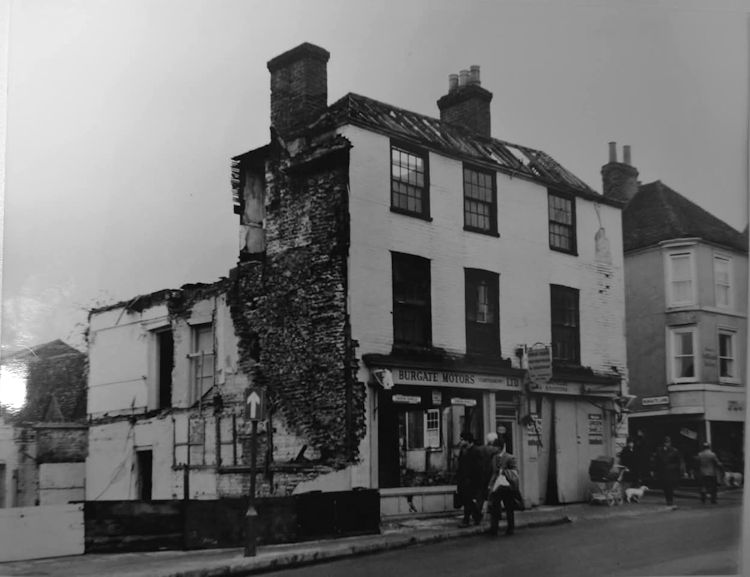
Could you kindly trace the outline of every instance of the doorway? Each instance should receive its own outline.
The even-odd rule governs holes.
[[[137,495],[139,500],[146,501],[150,501],[152,497],[153,471],[153,455],[152,450],[140,450],[136,451],[137,463],[136,462],[137,472]]]

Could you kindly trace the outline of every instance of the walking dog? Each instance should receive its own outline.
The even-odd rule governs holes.
[[[625,494],[627,503],[635,502],[638,503],[645,493],[649,488],[644,485],[640,487],[633,487],[625,489]]]

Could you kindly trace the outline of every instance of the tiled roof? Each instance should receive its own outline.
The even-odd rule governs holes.
[[[605,198],[542,151],[475,134],[461,127],[427,116],[402,109],[353,93],[349,93],[329,107],[327,113],[311,126],[312,130],[332,122],[337,125],[352,124],[394,137],[403,139],[451,156],[466,160],[492,165],[497,170],[508,174],[533,180],[549,186],[600,202],[622,206]]]
[[[623,212],[624,250],[628,251],[654,245],[660,242],[672,239],[695,237],[730,248],[748,252],[747,237],[724,222],[659,181],[639,186],[639,190],[627,205]]]

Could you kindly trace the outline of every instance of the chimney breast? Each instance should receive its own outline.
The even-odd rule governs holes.
[[[283,138],[290,138],[321,115],[327,107],[327,63],[331,54],[321,47],[308,43],[304,43],[270,60],[266,65],[271,74],[271,124]]]
[[[609,142],[609,162],[602,167],[601,171],[603,183],[603,196],[628,203],[638,191],[639,186],[638,181],[638,170],[630,164],[631,153],[629,144],[623,147],[623,162],[617,162],[616,142]]]
[[[491,128],[490,105],[493,94],[480,86],[479,66],[474,65],[468,70],[461,70],[458,79],[457,86],[453,89],[453,79],[455,75],[450,75],[449,92],[437,101],[440,114],[441,121],[459,125],[475,133],[487,137],[491,136]]]

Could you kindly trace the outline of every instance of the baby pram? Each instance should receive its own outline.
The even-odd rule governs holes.
[[[589,476],[591,481],[590,498],[590,504],[622,505],[624,501],[623,494],[622,480],[626,467],[619,465],[614,465],[614,459],[610,457],[599,457],[590,461],[589,472]]]

